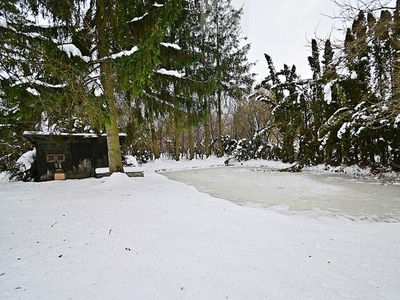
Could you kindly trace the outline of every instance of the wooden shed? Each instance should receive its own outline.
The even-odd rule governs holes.
[[[70,134],[66,133],[52,134],[37,132],[24,132],[24,136],[36,146],[36,163],[37,169],[35,177],[35,181],[45,181],[57,179],[79,179],[83,178],[94,177],[96,168],[101,168],[108,167],[108,152],[106,135],[86,134]],[[126,135],[120,135],[121,144]]]

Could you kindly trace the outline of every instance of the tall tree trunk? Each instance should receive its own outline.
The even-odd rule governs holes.
[[[109,124],[106,123],[107,142],[108,150],[109,169],[110,173],[119,172],[123,172],[122,159],[120,144],[119,137],[119,131],[116,119],[114,114],[110,116]]]
[[[189,105],[187,109],[187,121],[189,125],[188,132],[188,136],[189,158],[190,160],[194,159],[194,146],[193,129],[192,127],[194,122],[193,120],[194,118],[192,111],[192,110]]]
[[[211,153],[211,147],[210,131],[209,116],[207,116],[207,118],[204,123],[204,130],[205,138],[204,142],[205,146],[205,153],[207,158],[210,157]]]
[[[193,129],[195,116],[192,110],[191,104],[188,103],[187,106],[187,113],[188,133],[188,141],[189,155],[189,159],[192,160],[194,159],[194,142]],[[189,99],[190,97],[190,93],[188,87],[186,90],[185,96]],[[186,70],[186,74],[189,74],[189,70],[187,68]]]
[[[204,125],[204,140],[205,152],[207,159],[211,154],[211,149],[210,144],[211,146],[210,131],[210,113],[208,101],[207,96],[205,96],[204,104],[205,114],[206,114],[204,120],[203,127]]]
[[[179,123],[178,118],[176,115],[174,118],[175,127],[174,130],[174,152],[175,160],[178,161],[180,160],[180,154],[181,136],[181,132],[179,128]]]
[[[158,138],[158,134],[156,133],[156,129],[154,125],[153,108],[151,103],[151,105],[149,115],[150,127],[151,137],[153,156],[154,154],[154,159],[159,159],[160,156],[159,151]]]
[[[221,94],[221,89],[219,88],[217,97],[218,105],[218,113],[217,111],[218,117],[218,139],[219,151],[219,155],[217,156],[221,157],[224,156],[224,150],[222,136],[223,136],[223,132],[222,127],[223,129],[222,122],[222,113]]]
[[[152,148],[153,154],[155,159],[159,159],[160,155],[159,153],[158,138],[156,131],[153,124],[151,124],[151,132]]]
[[[392,101],[394,116],[400,111],[400,99],[399,101],[400,93],[400,0],[396,0],[396,6],[394,14],[394,52],[394,57],[392,79]]]
[[[192,160],[194,159],[195,152],[194,149],[194,142],[193,129],[190,127],[188,131],[188,135],[189,151],[189,159]]]
[[[107,135],[108,157],[109,163],[109,169],[110,173],[123,171],[122,160],[119,137],[119,133],[117,121],[117,110],[115,105],[114,90],[112,78],[112,74],[110,66],[110,62],[106,59],[103,59],[110,55],[110,46],[108,42],[107,31],[107,27],[108,19],[106,13],[106,0],[96,0],[97,9],[96,24],[97,28],[98,40],[97,46],[98,46],[100,70],[101,76],[100,78],[107,107],[107,114],[105,122],[105,126]]]
[[[220,25],[219,14],[218,1],[215,2],[216,6],[216,12],[217,10],[216,20],[216,31],[217,35],[216,42],[217,58],[216,62],[217,80],[217,104],[218,126],[218,141],[219,149],[218,156],[221,157],[224,155],[224,152],[222,140],[222,102],[221,104],[222,98],[221,100],[222,92],[221,76],[220,43]]]

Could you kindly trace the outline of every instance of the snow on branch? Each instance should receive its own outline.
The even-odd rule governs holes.
[[[342,137],[346,132],[347,130],[350,126],[351,125],[350,122],[346,122],[344,123],[343,123],[341,127],[337,133],[337,137],[338,139],[342,139]]]
[[[175,105],[172,103],[166,101],[154,95],[149,93],[144,90],[143,91],[145,96],[149,97],[157,101],[161,104],[163,104],[169,107],[174,108],[175,108]]]
[[[332,89],[331,91],[333,83],[334,82],[331,82],[327,83],[324,87],[324,100],[328,105],[331,104],[332,100]]]
[[[2,16],[0,16],[0,27],[8,28],[6,27],[8,27],[6,19]]]
[[[36,89],[28,87],[26,90],[32,95],[35,96],[40,96],[40,94]]]
[[[396,116],[398,117],[396,117],[394,122],[396,125],[400,123],[400,114],[398,115]]]
[[[80,50],[73,44],[64,44],[57,46],[60,50],[66,53],[69,58],[72,56],[80,57],[82,60],[86,62],[86,63],[90,61],[90,57],[86,56],[83,56]]]
[[[129,50],[124,50],[117,53],[111,55],[110,58],[113,59],[119,58],[124,56],[128,56],[138,51],[140,49],[136,46],[133,47]]]
[[[165,47],[173,48],[177,50],[181,50],[181,47],[179,45],[170,43],[161,42],[160,44]]]
[[[141,20],[147,16],[149,14],[147,13],[146,13],[142,16],[133,18],[132,20],[126,22],[128,23],[137,22]]]
[[[20,85],[27,83],[33,84],[50,88],[64,88],[68,85],[64,83],[62,84],[52,84],[33,78],[36,76],[27,76],[29,77],[25,77],[18,81],[16,81],[13,85],[12,83],[12,87]]]
[[[165,75],[172,76],[179,78],[182,78],[186,75],[183,73],[181,73],[175,70],[166,70],[165,68],[161,68],[163,69],[160,69],[156,71],[157,73]]]
[[[0,70],[0,79],[2,79],[6,80],[10,78],[10,75],[3,70]]]
[[[92,71],[88,76],[88,81],[89,82],[85,83],[89,90],[93,91],[95,96],[98,97],[102,96],[103,94],[103,88],[100,79],[100,72],[99,67],[97,64],[94,69]]]

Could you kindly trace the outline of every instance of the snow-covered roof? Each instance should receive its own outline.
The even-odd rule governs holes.
[[[25,131],[24,130],[23,135],[24,136],[30,140],[32,140],[29,138],[36,137],[40,137],[38,136],[44,137],[48,136],[59,137],[67,137],[88,138],[93,138],[104,137],[108,136],[106,134],[86,133],[77,133],[57,132],[53,132],[33,131]],[[125,133],[120,133],[119,136],[121,137],[125,137],[128,135]]]

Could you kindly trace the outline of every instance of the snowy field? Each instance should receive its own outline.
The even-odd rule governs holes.
[[[167,299],[195,299],[202,300],[235,299],[292,299],[400,299],[400,223],[352,219],[339,215],[314,212],[308,213],[243,206],[200,192],[194,187],[171,180],[155,171],[198,169],[223,165],[223,160],[210,160],[178,163],[157,161],[144,166],[145,178],[129,178],[122,174],[115,174],[109,178],[59,181],[40,183],[0,182],[0,299]],[[311,201],[328,186],[338,193],[345,188],[332,182],[319,182],[320,188],[314,187],[315,177],[303,179],[292,178],[285,184],[294,188],[299,185],[310,191]],[[265,176],[264,172],[252,171],[251,176]],[[232,182],[232,190],[239,187],[238,182]],[[263,168],[254,161],[252,167]],[[301,199],[308,199],[305,192]]]

